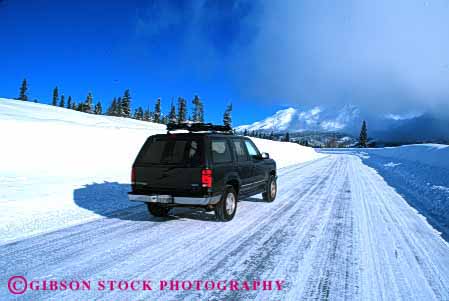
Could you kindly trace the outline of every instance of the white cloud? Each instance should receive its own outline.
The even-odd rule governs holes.
[[[449,64],[449,2],[442,0],[428,2],[416,0],[391,1],[387,0],[377,1],[291,1],[264,2],[263,15],[253,17],[260,30],[251,45],[235,55],[237,80],[243,94],[266,99],[284,99],[294,103],[310,105],[330,105],[350,103],[360,106],[364,112],[387,112],[400,113],[405,111],[428,110],[438,106],[449,104],[449,68],[445,67]]]

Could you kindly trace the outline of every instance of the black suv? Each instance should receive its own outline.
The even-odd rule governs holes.
[[[154,135],[148,138],[141,149],[133,165],[132,172],[132,190],[129,194],[129,199],[146,203],[151,214],[160,217],[167,216],[172,207],[200,207],[209,211],[214,210],[217,219],[221,221],[231,221],[236,213],[237,201],[259,193],[263,193],[263,199],[269,203],[275,199],[277,190],[276,179],[276,164],[267,153],[260,153],[255,144],[248,138],[232,134],[230,127],[205,124],[191,123],[193,124],[169,125],[167,134]],[[184,130],[183,134],[177,130]]]

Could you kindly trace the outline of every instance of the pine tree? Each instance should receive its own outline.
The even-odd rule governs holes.
[[[121,102],[121,116],[124,117],[130,117],[131,115],[131,98],[130,91],[128,88],[124,93],[123,98]]]
[[[24,101],[28,101],[28,97],[26,93],[28,89],[27,85],[27,81],[25,78],[22,82],[22,84],[20,90],[19,98],[17,99]]]
[[[274,133],[272,130],[269,137],[270,140],[274,140]]]
[[[133,118],[139,120],[143,120],[143,115],[144,115],[142,107],[139,107],[136,109],[135,110]]]
[[[89,92],[86,98],[85,103],[83,107],[83,112],[89,113],[93,113],[92,112],[93,96],[91,92]]]
[[[80,112],[84,112],[85,108],[84,110],[84,103],[80,102],[77,106],[76,110]]]
[[[367,133],[367,128],[365,120],[363,120],[363,121],[360,133],[359,140],[359,147],[363,147],[363,148],[367,147],[368,134]]]
[[[159,97],[156,102],[154,111],[153,116],[153,121],[156,123],[161,123],[161,101]]]
[[[164,115],[161,120],[161,123],[167,125],[169,123],[169,119],[167,115]]]
[[[102,106],[100,101],[99,100],[95,106],[94,113],[94,114],[99,115],[103,114],[102,113]]]
[[[70,109],[72,108],[72,100],[71,96],[68,96],[67,104],[67,108]]]
[[[204,113],[203,104],[201,100],[198,96],[196,94],[192,102],[194,107],[193,106],[192,121],[197,122],[204,122]]]
[[[138,110],[139,116],[139,120],[143,120],[144,112],[143,108],[141,107],[139,107]]]
[[[116,109],[116,98],[114,97],[111,103],[106,112],[106,115],[110,116],[114,116]]]
[[[115,116],[120,116],[118,117],[122,116],[122,98],[120,97],[119,96],[117,100],[116,107]]]
[[[285,135],[284,141],[289,142],[290,140],[290,136],[288,130]]]
[[[176,123],[177,121],[176,110],[175,106],[172,100],[170,110],[168,117],[169,123]]]
[[[243,133],[243,136],[248,136],[248,131],[246,128]]]
[[[60,107],[64,108],[65,106],[65,97],[63,93],[60,98],[59,107]]]
[[[150,122],[154,122],[154,112],[151,112],[150,110],[149,120]]]
[[[186,120],[187,113],[186,100],[181,97],[179,97],[178,100],[178,113],[177,122],[180,123],[185,122]]]
[[[146,121],[150,121],[150,110],[147,108],[144,113],[143,116],[143,120]]]
[[[55,87],[53,91],[52,105],[55,106],[57,106],[58,100],[59,100],[58,87]]]
[[[73,100],[71,107],[72,110],[76,110],[77,108],[76,102],[74,101]]]
[[[232,110],[232,103],[231,103],[229,104],[228,104],[224,113],[223,118],[223,124],[231,127],[232,125],[232,114],[231,116]]]

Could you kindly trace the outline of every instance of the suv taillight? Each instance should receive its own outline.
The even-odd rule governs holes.
[[[136,181],[136,172],[134,167],[133,166],[131,173],[131,184],[135,185]]]
[[[212,188],[212,170],[210,169],[203,169],[201,173],[201,177],[202,187]]]

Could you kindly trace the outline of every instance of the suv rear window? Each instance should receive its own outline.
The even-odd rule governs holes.
[[[140,155],[138,160],[140,163],[159,164],[184,164],[197,165],[201,164],[202,152],[201,141],[200,139],[182,138],[171,139],[166,137],[158,137],[150,140],[144,147]]]

